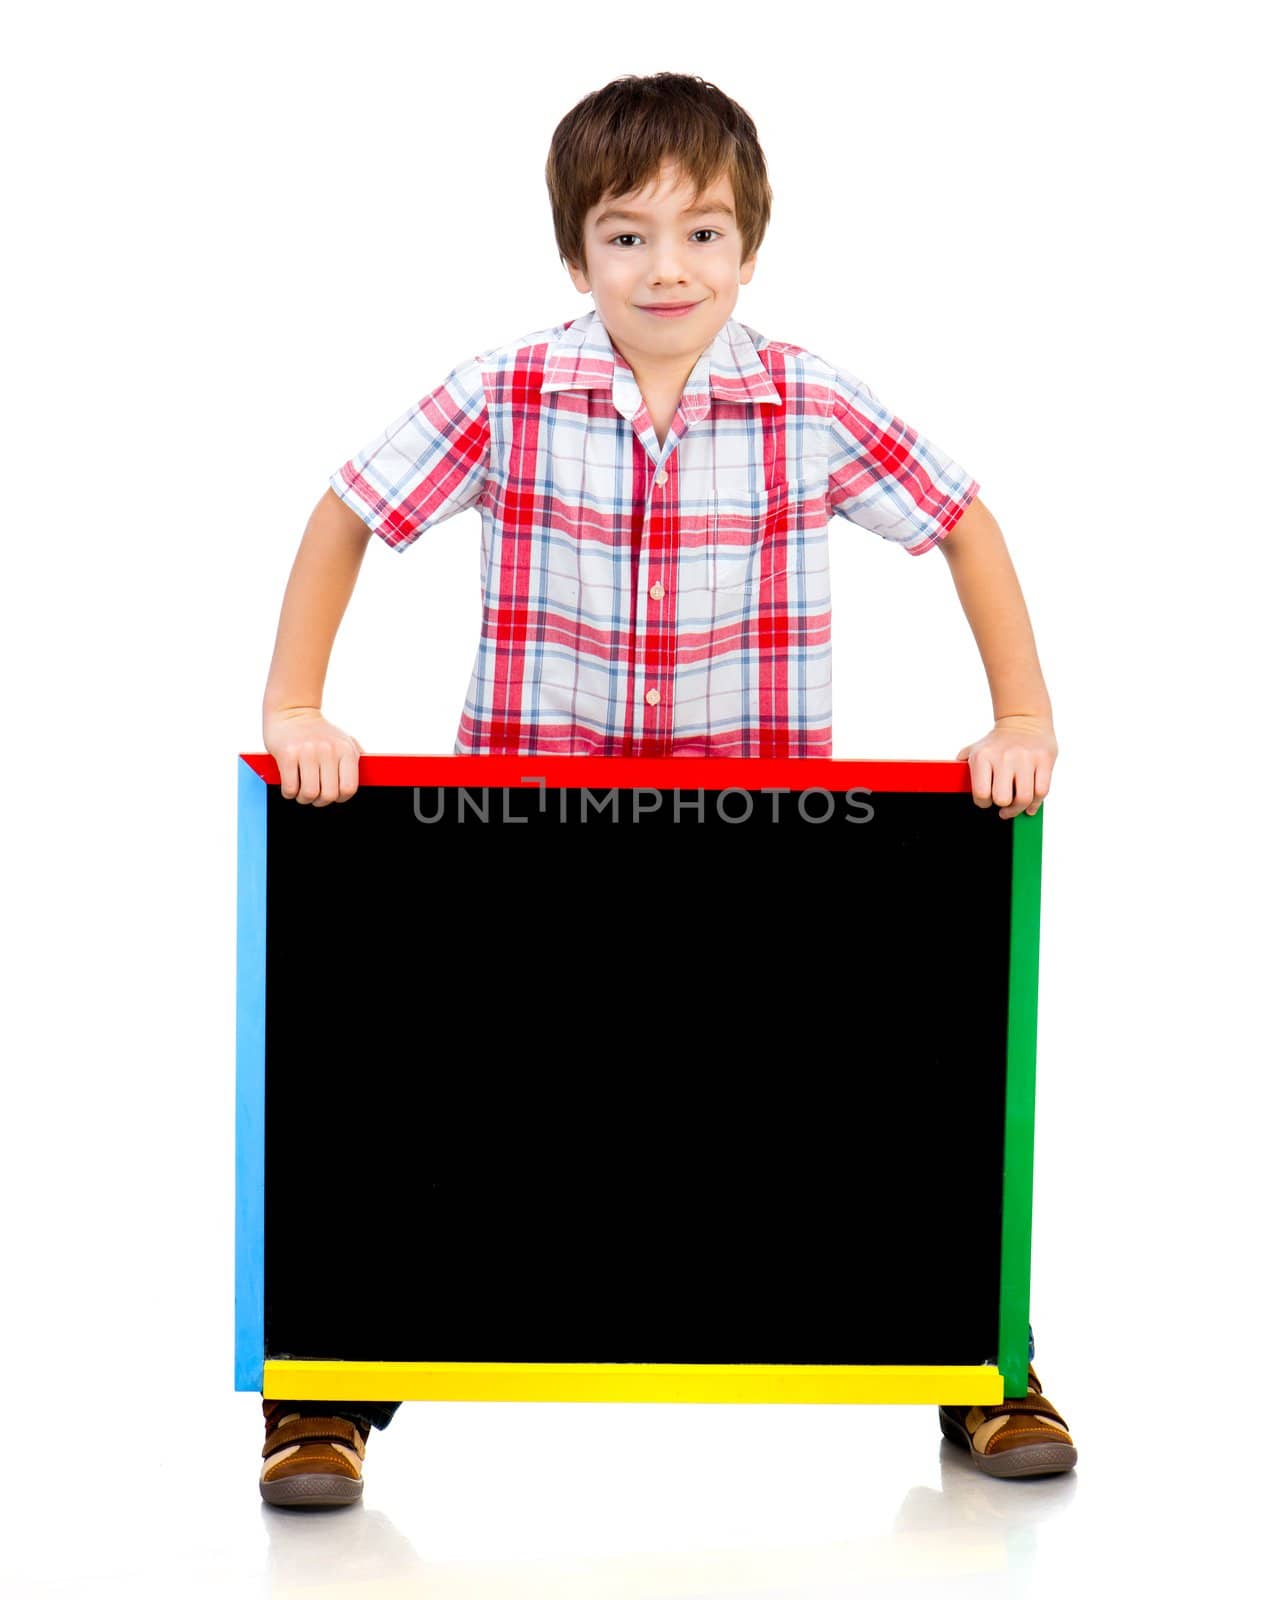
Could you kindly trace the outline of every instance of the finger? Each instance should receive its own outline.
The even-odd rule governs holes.
[[[990,759],[984,754],[980,752],[970,757],[971,782],[973,799],[980,808],[989,808],[992,803],[992,783],[993,773]]]
[[[1003,749],[999,754],[994,765],[991,792],[993,801],[1001,807],[1009,807],[1014,801],[1014,783],[1015,759],[1009,751]]]
[[[358,747],[354,750],[344,751],[339,758],[338,776],[339,780],[339,802],[345,801],[356,793],[358,785]]]
[[[957,753],[954,759],[959,760],[967,760],[973,745],[967,745]]]
[[[339,795],[339,768],[338,755],[333,745],[327,741],[321,743],[319,764],[320,782],[320,795],[316,802],[317,806],[322,807],[336,802]]]
[[[276,758],[281,781],[281,798],[293,799],[299,789],[299,774],[296,754],[291,747],[282,751]]]
[[[1012,797],[1006,808],[1001,811],[1001,816],[1008,818],[1016,816],[1025,811],[1034,798],[1034,784],[1035,768],[1034,757],[1028,752],[1012,758],[1013,763],[1012,776],[1013,792]]]
[[[320,792],[319,763],[316,748],[313,742],[305,741],[298,750],[299,787],[296,798],[299,804],[312,804]]]
[[[1035,776],[1034,796],[1027,812],[1028,815],[1035,815],[1049,791],[1051,778],[1052,762],[1037,764]]]

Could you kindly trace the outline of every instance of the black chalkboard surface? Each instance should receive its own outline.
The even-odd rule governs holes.
[[[1013,847],[1040,822],[974,806],[964,763],[362,757],[359,793],[327,808],[283,799],[270,757],[244,756],[241,765],[237,1386],[294,1395],[383,1397],[989,1399],[1025,1388],[1032,1057],[1016,1008],[1028,1000],[1026,891],[1039,866]]]

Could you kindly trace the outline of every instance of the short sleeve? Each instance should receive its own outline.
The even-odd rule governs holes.
[[[483,493],[490,451],[489,417],[480,359],[472,356],[455,367],[439,386],[399,417],[329,477],[330,488],[393,549],[403,550],[427,530],[477,503]]]
[[[952,529],[977,493],[980,485],[963,467],[883,405],[862,381],[841,368],[835,368],[828,448],[828,501],[833,512],[918,556],[933,547]]]

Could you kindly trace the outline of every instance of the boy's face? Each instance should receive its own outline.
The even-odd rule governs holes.
[[[756,261],[740,262],[741,242],[731,181],[723,174],[701,197],[695,194],[692,182],[675,164],[666,164],[656,184],[625,196],[605,196],[588,212],[584,228],[584,267],[568,267],[577,290],[591,294],[613,341],[639,376],[681,381],[732,314],[740,285],[751,281]],[[695,302],[693,309],[679,317],[653,315],[645,306]]]

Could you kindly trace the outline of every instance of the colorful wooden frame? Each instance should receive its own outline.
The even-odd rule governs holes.
[[[238,821],[235,1298],[235,1388],[294,1398],[600,1400],[605,1401],[987,1403],[1027,1393],[1027,1374],[1042,812],[1003,824],[1012,830],[1012,877],[998,1342],[993,1360],[972,1366],[900,1365],[869,1366],[633,1363],[345,1361],[266,1359],[264,1331],[265,1060],[267,957],[267,793],[280,777],[272,757],[252,752],[239,756]],[[551,788],[621,788],[684,789],[694,777],[700,789],[968,793],[969,769],[962,762],[913,762],[680,759],[363,756],[360,775],[363,785],[494,788],[525,783],[533,763]]]

